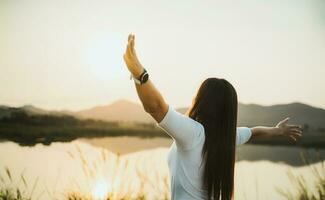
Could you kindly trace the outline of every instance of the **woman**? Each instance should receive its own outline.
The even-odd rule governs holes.
[[[148,74],[137,58],[134,46],[135,44],[135,35],[129,35],[127,48],[123,58],[134,80],[137,92],[145,111],[151,115],[155,120],[157,125],[173,138],[174,142],[171,146],[168,156],[168,164],[170,172],[171,182],[171,199],[180,200],[205,199],[229,200],[233,199],[234,185],[234,175],[235,151],[236,145],[244,144],[249,140],[257,138],[263,138],[282,135],[288,136],[294,140],[301,135],[301,127],[296,125],[288,125],[289,118],[282,120],[274,127],[264,127],[260,126],[251,128],[245,127],[237,127],[237,95],[233,86],[226,79],[209,78],[204,81],[199,88],[190,108],[185,115],[178,112],[170,105],[166,103],[164,99],[148,77]]]

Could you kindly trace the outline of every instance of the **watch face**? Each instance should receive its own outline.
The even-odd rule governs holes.
[[[146,73],[143,77],[142,82],[145,83],[148,79],[149,75],[147,74]]]

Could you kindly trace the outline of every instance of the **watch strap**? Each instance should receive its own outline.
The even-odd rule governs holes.
[[[149,76],[146,69],[144,68],[143,67],[143,71],[139,77],[140,78],[135,77],[131,72],[130,80],[131,79],[133,78],[135,83],[140,85],[144,83],[149,79],[147,78],[148,79],[144,79],[145,76]]]

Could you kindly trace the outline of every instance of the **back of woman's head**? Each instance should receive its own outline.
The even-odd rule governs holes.
[[[188,115],[193,119],[199,122],[204,126],[205,132],[205,142],[202,151],[203,162],[204,166],[203,180],[204,186],[207,191],[209,199],[232,200],[234,188],[234,171],[235,157],[236,137],[237,115],[237,106],[238,108],[237,94],[233,86],[226,79],[208,78],[203,82],[199,88]]]

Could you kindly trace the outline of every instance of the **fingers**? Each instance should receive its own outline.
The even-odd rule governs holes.
[[[129,53],[129,45],[127,44],[125,51],[125,55],[128,56],[130,55],[128,55]]]
[[[277,126],[282,128],[283,132],[284,135],[289,136],[292,140],[297,141],[297,138],[302,136],[302,126],[299,125],[287,124],[290,118],[291,117],[288,117],[279,122]]]
[[[302,135],[300,130],[296,130],[292,131],[287,135],[295,141],[297,141],[297,138],[301,137]]]
[[[290,134],[293,135],[297,137],[301,137],[303,135],[300,133],[293,132],[293,133]]]
[[[127,56],[132,57],[135,55],[134,46],[134,42],[135,36],[131,34],[129,34],[128,39],[127,49],[126,50]]]
[[[294,141],[298,141],[297,140],[294,136],[290,135],[288,136],[293,139]]]
[[[302,128],[301,130],[300,126],[299,126],[294,125],[293,127],[292,125],[289,129],[289,134],[293,135],[297,137],[301,137],[302,135]]]
[[[125,52],[123,55],[123,58],[125,62],[128,65],[126,66],[131,66],[135,64],[136,62],[137,64],[137,59],[134,47],[135,43],[135,36],[133,34],[129,34],[128,37],[128,41]]]
[[[300,133],[301,135],[302,131],[301,129],[292,128],[291,127],[290,132],[293,132]]]
[[[131,48],[131,46],[130,41],[127,47],[127,52],[129,57],[131,58],[133,55]]]
[[[291,117],[288,117],[283,120],[278,123],[281,124],[281,125],[287,123],[290,118]]]
[[[292,125],[288,124],[287,126],[290,128],[302,129],[302,126],[298,125]]]
[[[128,37],[128,42],[129,42],[132,36],[132,34],[129,34]]]
[[[135,42],[135,35],[132,35],[130,41],[131,52],[134,57],[135,54],[135,48],[134,50]]]
[[[134,45],[135,35],[132,35],[131,38],[131,47],[134,48]]]
[[[130,40],[128,44],[127,43],[126,53],[125,51],[126,56],[130,59],[132,58],[132,53],[130,45]]]

